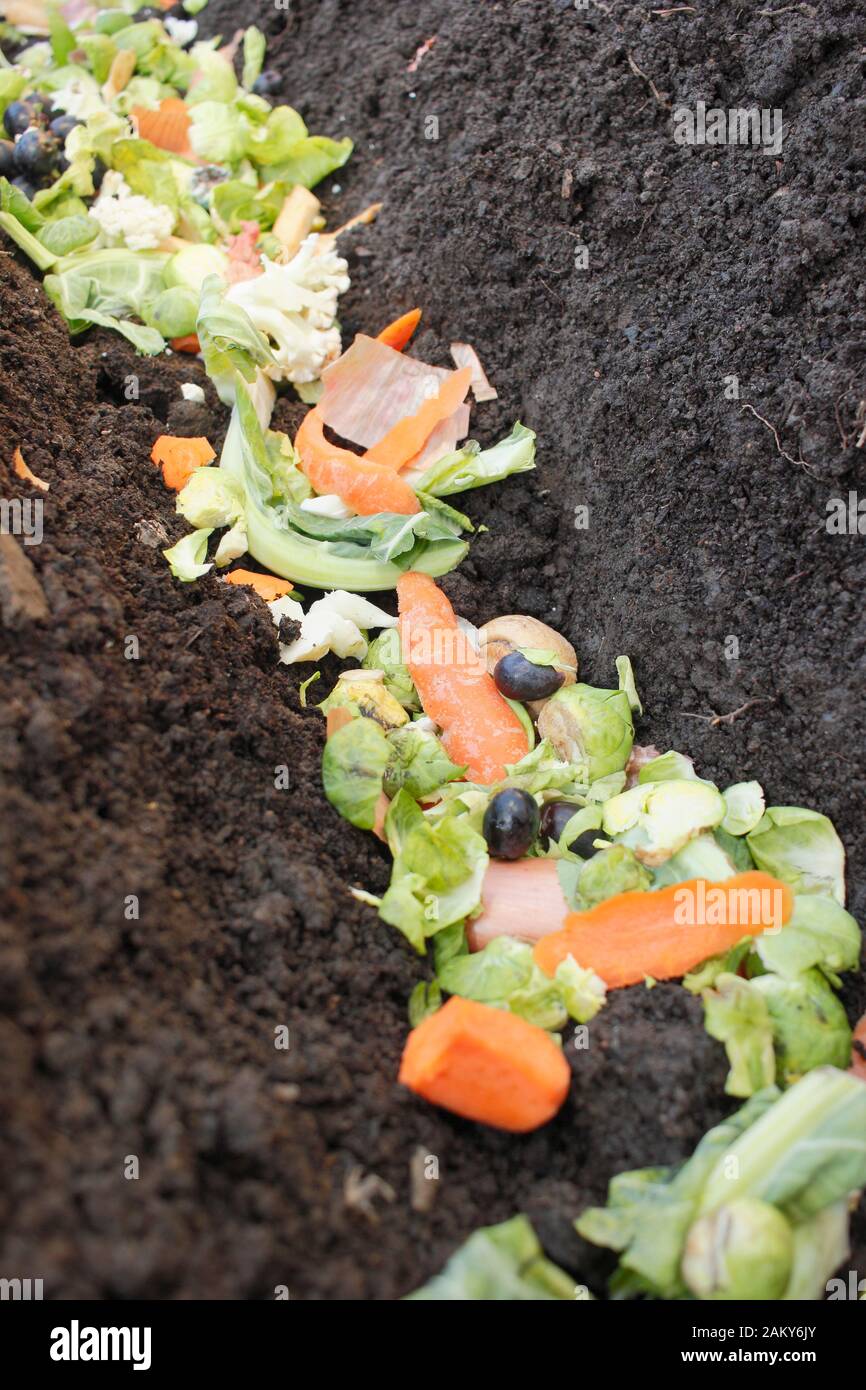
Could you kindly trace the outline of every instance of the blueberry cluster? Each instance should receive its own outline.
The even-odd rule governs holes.
[[[0,139],[0,176],[5,176],[30,199],[39,188],[49,186],[69,165],[63,151],[66,137],[79,122],[75,117],[53,108],[51,96],[36,93],[9,103],[2,121],[8,139]],[[98,187],[105,169],[97,159],[93,185]]]

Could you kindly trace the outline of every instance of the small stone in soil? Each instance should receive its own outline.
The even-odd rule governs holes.
[[[0,617],[4,626],[15,629],[29,622],[45,620],[49,617],[49,607],[34,566],[14,536],[0,533]]]

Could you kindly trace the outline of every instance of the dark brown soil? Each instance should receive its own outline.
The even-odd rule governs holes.
[[[99,332],[73,347],[24,262],[3,252],[0,336],[2,495],[23,495],[8,463],[15,444],[49,485],[42,545],[27,547],[50,613],[0,629],[0,764],[2,768],[0,982],[1,1273],[44,1278],[46,1297],[269,1298],[284,1284],[294,1298],[394,1299],[429,1276],[473,1227],[529,1210],[553,1256],[597,1285],[603,1263],[571,1234],[569,1221],[621,1168],[680,1159],[727,1109],[724,1054],[702,1029],[699,1006],[676,985],[618,992],[594,1025],[588,1052],[569,1051],[575,1082],[559,1119],[528,1139],[501,1137],[417,1103],[394,1082],[418,960],[346,888],[382,889],[388,865],[376,842],[339,821],[319,792],[320,717],[298,707],[299,671],[277,667],[270,617],[257,599],[207,580],[181,588],[148,538],[183,531],[147,454],[167,422],[180,429],[179,382],[205,378],[194,360],[138,361],[119,339]],[[504,3],[296,0],[290,13],[215,0],[201,18],[208,33],[254,18],[272,31],[271,61],[312,128],[356,139],[356,157],[323,191],[336,221],[381,197],[386,211],[354,241],[344,329],[372,331],[415,302],[426,308],[417,351],[442,362],[453,336],[475,343],[501,398],[476,410],[476,431],[489,442],[517,416],[540,431],[539,472],[470,499],[469,510],[490,527],[446,589],[470,620],[521,609],[552,621],[576,643],[586,679],[609,683],[616,653],[631,652],[647,708],[641,739],[686,750],[719,782],[757,776],[774,802],[812,805],[832,815],[850,852],[851,906],[864,914],[862,537],[825,533],[826,502],[865,485],[855,419],[862,396],[864,289],[856,245],[863,231],[863,20],[837,0],[765,16],[711,1],[668,18],[615,3],[579,12],[561,0]],[[787,129],[781,158],[742,148],[682,149],[673,142],[669,103],[781,106]],[[426,1215],[410,1210],[409,1162],[418,1146],[441,1162],[435,1204]],[[375,1199],[375,1221],[346,1205],[347,1176],[356,1166],[392,1185],[396,1200]],[[863,977],[845,987],[852,1018],[866,1007]],[[420,42],[439,38],[414,75],[406,67]],[[866,1238],[861,1217],[853,1265],[866,1274]],[[290,768],[292,790],[275,790],[275,768]],[[740,401],[726,399],[724,377],[739,376]],[[225,420],[209,390],[213,440]],[[280,1025],[290,1027],[289,1051],[273,1046]],[[574,528],[578,505],[589,506],[589,529]],[[589,247],[589,269],[574,267],[580,243]]]

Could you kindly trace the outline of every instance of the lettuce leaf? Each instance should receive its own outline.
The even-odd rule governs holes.
[[[490,942],[477,953],[456,955],[437,971],[438,982],[444,991],[517,1014],[536,1026],[552,1031],[564,1027],[570,1017],[582,1023],[594,1017],[605,1001],[605,985],[594,972],[582,968],[570,957],[558,967],[554,979],[547,975],[535,964],[532,945],[507,937],[500,937]]]
[[[85,215],[72,215],[49,221],[38,234],[38,240],[51,252],[58,256],[63,257],[91,243],[99,234],[99,227],[93,219]]]
[[[225,299],[225,283],[215,274],[203,281],[196,331],[202,350],[206,370],[224,404],[233,405],[235,400],[237,373],[248,383],[254,383],[259,369],[272,364],[274,359],[266,339],[253,324],[244,310]]]
[[[631,1298],[643,1293],[670,1300],[684,1297],[687,1291],[679,1269],[688,1231],[697,1213],[710,1174],[735,1146],[738,1139],[765,1117],[780,1094],[773,1086],[752,1097],[743,1107],[704,1136],[690,1159],[679,1168],[659,1167],[620,1173],[609,1182],[607,1207],[587,1209],[574,1224],[582,1238],[620,1253],[619,1268],[610,1284],[614,1298]]]
[[[520,1215],[508,1221],[476,1231],[449,1260],[442,1272],[421,1288],[407,1296],[407,1301],[524,1301],[577,1300],[578,1289],[571,1277],[547,1259],[527,1217]]]
[[[242,81],[244,88],[251,89],[262,72],[266,50],[266,37],[256,26],[250,26],[245,30],[243,42],[243,62]]]
[[[823,1066],[847,1067],[851,1054],[852,1032],[843,1006],[820,971],[811,970],[790,981],[772,973],[759,976],[749,982],[749,988],[763,999],[772,1029],[776,1060],[776,1079],[779,1085],[788,1086],[815,1068]]]
[[[267,231],[272,227],[282,207],[290,185],[284,181],[273,182],[260,189],[241,179],[230,179],[216,185],[211,196],[212,209],[218,219],[230,233],[237,234],[241,229],[242,221],[254,221],[258,223],[261,231]]]
[[[234,166],[240,163],[247,153],[247,134],[242,116],[235,107],[216,100],[205,100],[191,107],[190,145],[199,158],[211,163]]]
[[[402,932],[420,954],[426,950],[426,938],[476,912],[480,906],[483,880],[489,860],[485,840],[461,817],[434,823],[426,819],[415,801],[401,788],[391,803],[386,817],[385,828],[394,859],[391,883],[380,904],[379,916]]]
[[[180,200],[180,192],[172,169],[170,156],[146,140],[135,138],[117,140],[112,147],[110,158],[111,167],[121,173],[132,191],[147,198],[153,203],[165,205],[177,214]]]
[[[821,969],[838,986],[840,972],[856,969],[860,960],[861,932],[855,919],[832,898],[797,894],[795,898],[792,916],[779,933],[762,934],[756,938],[754,948],[765,969],[790,980],[814,967]]]
[[[196,81],[190,88],[186,99],[189,107],[208,102],[231,104],[238,93],[238,85],[232,64],[223,56],[206,42],[195,43],[189,53],[196,69]]]
[[[53,273],[44,279],[45,291],[67,323],[70,333],[74,335],[93,325],[105,326],[121,333],[142,353],[153,354],[161,352],[165,345],[162,335],[153,328],[129,321],[131,315],[146,319],[152,304],[164,288],[163,271],[168,258],[158,253],[134,252],[123,249],[104,249],[72,255],[56,262]]]
[[[417,480],[417,488],[439,497],[447,496],[501,480],[513,474],[533,469],[535,465],[535,432],[516,422],[510,435],[491,448],[481,451],[475,441],[469,441],[458,450],[434,462]],[[416,481],[407,474],[414,487]]]
[[[204,562],[211,528],[204,528],[192,532],[185,536],[172,547],[162,552],[169,564],[173,576],[183,582],[191,582],[199,578],[212,568],[212,564]]]
[[[269,163],[261,167],[262,177],[266,180],[279,179],[311,189],[324,178],[343,166],[352,154],[354,141],[346,137],[338,141],[325,136],[308,136],[295,142],[278,162]],[[250,156],[255,160],[258,156],[250,149]]]
[[[774,1083],[776,1076],[776,1062],[773,1043],[773,1024],[763,995],[756,990],[751,982],[731,973],[721,973],[717,978],[713,989],[704,991],[704,1020],[707,1034],[725,1044],[730,1067],[725,1086],[726,1093],[742,1099]]]
[[[400,638],[398,629],[392,628],[384,631],[370,645],[367,653],[362,662],[363,667],[370,670],[382,670],[384,674],[384,683],[386,688],[407,711],[421,711],[421,704],[407,666],[403,663]]]

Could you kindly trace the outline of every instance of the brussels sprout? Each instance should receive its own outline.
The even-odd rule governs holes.
[[[692,759],[674,750],[668,751],[648,761],[641,766],[637,778],[639,784],[669,780],[698,780]]]
[[[425,797],[437,791],[449,782],[464,775],[466,767],[453,764],[436,735],[415,723],[407,722],[402,707],[386,692],[389,701],[404,714],[402,727],[392,729],[387,733],[392,750],[392,757],[385,774],[384,789],[388,797],[394,797],[402,787],[415,799]]]
[[[631,708],[626,691],[603,689],[580,683],[566,686],[546,700],[538,721],[539,734],[551,741],[561,757],[570,762],[587,765],[589,780],[593,781],[624,769],[631,751],[634,733]]]
[[[651,882],[651,875],[638,861],[632,851],[624,845],[618,844],[594,854],[592,858],[586,861],[578,878],[578,891],[581,899],[590,906],[627,891],[643,891],[649,889]]]
[[[343,672],[330,695],[320,707],[326,715],[329,710],[341,705],[357,708],[360,714],[375,721],[385,730],[396,729],[408,722],[408,715],[402,706],[387,689],[381,671],[361,670]]]
[[[765,811],[765,802],[763,790],[756,780],[732,785],[722,792],[727,812],[721,825],[724,831],[733,836],[741,836],[747,834],[757,826]]]
[[[344,818],[360,828],[372,831],[375,822],[384,773],[391,755],[391,749],[381,728],[373,720],[360,717],[343,726],[326,741],[322,765],[322,779],[326,798]]]
[[[786,980],[773,973],[757,976],[748,985],[763,997],[772,1026],[776,1058],[777,1080],[780,1085],[790,1085],[801,1076],[819,1066],[830,1065],[845,1069],[851,1056],[851,1030],[844,1007],[819,970],[809,970],[797,979]]]
[[[172,287],[159,294],[150,308],[149,319],[150,326],[157,329],[166,339],[179,338],[195,333],[198,308],[198,296],[193,290],[181,287]]]
[[[734,875],[737,870],[729,855],[710,832],[699,835],[689,842],[676,854],[653,872],[653,887],[659,888],[697,878],[703,878],[712,882],[720,882]]]
[[[815,966],[838,985],[838,972],[855,969],[860,959],[861,947],[861,933],[857,921],[833,899],[810,895],[798,895],[794,899],[794,912],[782,931],[774,935],[763,934],[756,939],[755,948],[765,969],[790,979]]]
[[[694,1223],[687,1237],[682,1264],[682,1276],[696,1298],[706,1300],[778,1300],[784,1294],[792,1270],[794,1250],[793,1235],[788,1221],[775,1207],[758,1199],[745,1197],[734,1200]]]
[[[813,893],[831,895],[844,907],[845,897],[844,873],[845,867],[844,848],[829,818],[819,813],[800,807],[770,807],[746,839],[757,867],[791,885],[798,894]]]
[[[213,246],[205,243],[184,248],[175,254],[167,264],[164,274],[166,284],[171,287],[183,287],[194,292],[198,295],[207,276],[214,274],[223,277],[228,265],[228,259],[224,252]]]
[[[408,711],[420,711],[421,704],[408,669],[402,660],[402,653],[399,632],[396,628],[384,629],[370,645],[361,665],[367,669],[377,669],[383,672],[385,686],[390,693]]]
[[[698,780],[671,780],[641,784],[610,799],[603,806],[603,828],[607,834],[620,837],[623,844],[629,845],[644,864],[654,867],[661,865],[703,830],[714,827],[722,821],[725,813],[725,803],[720,793],[712,784]]]

